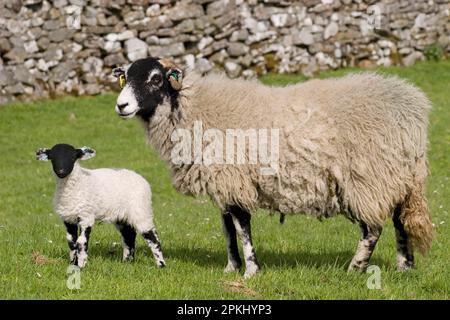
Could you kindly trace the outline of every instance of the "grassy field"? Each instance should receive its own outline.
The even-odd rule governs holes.
[[[114,112],[115,94],[92,97],[73,97],[27,104],[16,104],[0,107],[0,299],[116,299],[120,298],[131,299],[450,299],[450,222],[449,218],[450,196],[449,172],[450,168],[450,61],[437,63],[421,63],[409,68],[389,68],[380,71],[407,78],[425,91],[434,104],[430,120],[430,150],[429,155],[431,174],[428,185],[429,204],[435,226],[435,241],[428,257],[417,257],[417,269],[406,273],[397,272],[395,268],[395,242],[392,222],[388,222],[371,262],[381,268],[381,289],[367,288],[368,274],[347,273],[346,268],[354,252],[359,235],[358,227],[341,217],[321,222],[303,215],[288,217],[284,225],[278,223],[279,217],[259,211],[253,222],[256,251],[264,271],[250,280],[243,280],[242,274],[223,274],[226,261],[225,242],[222,235],[218,211],[208,199],[195,199],[180,195],[172,188],[168,169],[146,143],[143,130],[137,121],[122,121]],[[160,270],[155,267],[153,259],[142,238],[138,238],[135,263],[121,263],[120,236],[112,225],[98,224],[93,228],[88,266],[81,272],[81,290],[69,290],[66,285],[68,260],[68,252],[63,225],[51,208],[55,184],[50,163],[35,161],[35,150],[40,147],[49,147],[64,141],[77,146],[91,146],[97,150],[97,157],[82,163],[87,167],[126,167],[137,171],[149,180],[153,189],[155,217],[168,267]],[[298,76],[269,75],[261,79],[264,83],[278,85],[305,80]],[[339,76],[349,70],[324,73],[321,77]]]

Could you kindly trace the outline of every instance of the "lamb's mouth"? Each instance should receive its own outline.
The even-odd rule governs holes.
[[[121,118],[126,119],[132,118],[137,112],[139,110],[134,110],[136,111],[133,111],[129,113],[118,113]]]

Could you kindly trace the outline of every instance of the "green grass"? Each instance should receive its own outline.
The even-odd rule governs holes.
[[[180,195],[172,188],[168,169],[146,143],[143,130],[137,121],[121,121],[113,110],[115,94],[92,97],[69,97],[57,100],[8,105],[0,109],[0,298],[5,299],[88,299],[92,298],[113,299],[121,298],[138,299],[345,299],[450,299],[450,283],[449,271],[450,253],[449,187],[450,97],[450,61],[421,63],[409,68],[389,68],[382,71],[409,79],[425,91],[434,104],[430,120],[430,150],[429,155],[431,174],[428,185],[429,204],[435,226],[435,240],[431,251],[427,257],[417,257],[417,269],[402,274],[395,269],[395,243],[392,223],[388,222],[371,262],[381,267],[381,290],[369,290],[366,285],[369,274],[346,273],[345,268],[352,256],[359,236],[358,227],[341,217],[321,222],[303,215],[288,217],[284,225],[278,224],[278,216],[271,216],[261,210],[253,222],[254,240],[263,272],[251,279],[243,281],[242,274],[226,274],[222,272],[226,262],[225,244],[222,235],[218,211],[208,199],[195,199]],[[168,266],[160,270],[156,268],[150,253],[142,239],[138,239],[135,263],[121,263],[121,256],[120,237],[115,228],[107,224],[98,224],[93,228],[88,266],[81,273],[81,290],[69,290],[66,286],[67,250],[64,227],[52,209],[52,201],[55,185],[50,163],[36,162],[34,152],[39,147],[49,147],[58,142],[67,142],[77,146],[87,145],[97,149],[97,157],[82,163],[87,167],[126,167],[137,171],[150,181],[153,191],[155,216]],[[261,80],[265,83],[279,85],[305,80],[302,76],[268,75]],[[349,70],[323,73],[321,77],[341,75]],[[32,254],[41,256],[41,261],[36,261]]]

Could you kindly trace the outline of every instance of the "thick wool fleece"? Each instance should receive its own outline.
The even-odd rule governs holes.
[[[249,210],[264,208],[288,214],[305,213],[320,217],[328,217],[341,213],[353,220],[362,221],[370,227],[381,227],[397,206],[402,206],[402,218],[417,248],[427,251],[431,242],[431,224],[424,196],[426,169],[427,126],[430,103],[420,90],[400,79],[372,73],[355,74],[336,79],[314,80],[282,88],[268,87],[255,81],[231,80],[219,75],[210,75],[203,77],[187,71],[180,94],[179,107],[173,112],[168,102],[158,107],[155,115],[147,125],[149,139],[171,166],[174,185],[181,192],[193,195],[207,194],[222,208],[233,203]],[[280,128],[279,172],[275,175],[261,175],[258,165],[175,165],[170,158],[172,148],[171,133],[178,128],[193,129],[193,121],[202,121],[204,131],[210,128],[221,129],[224,133],[226,129]]]
[[[135,172],[124,169],[109,169],[105,168],[92,170],[83,168],[76,163],[72,173],[64,179],[57,178],[56,192],[54,198],[54,210],[62,217],[64,221],[83,224],[87,226],[92,226],[95,220],[99,220],[112,223],[119,222],[127,223],[140,233],[146,232],[154,228],[151,201],[151,190],[147,181]]]

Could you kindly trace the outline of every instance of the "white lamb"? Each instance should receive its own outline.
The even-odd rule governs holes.
[[[85,160],[95,156],[95,150],[85,147],[77,149],[67,144],[57,144],[50,149],[40,148],[36,153],[37,160],[47,161],[51,160],[57,183],[54,199],[54,208],[64,222],[67,232],[67,239],[70,250],[70,262],[80,268],[84,267],[87,261],[88,242],[91,229],[96,220],[114,223],[122,235],[123,245],[123,261],[130,261],[134,259],[136,232],[141,233],[151,249],[158,267],[164,267],[165,263],[162,253],[160,243],[153,220],[150,185],[143,177],[132,171],[124,169],[110,169],[106,168],[91,170],[83,168],[78,164],[78,159]],[[81,229],[78,235],[78,225]]]

